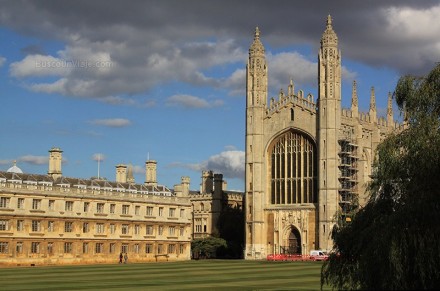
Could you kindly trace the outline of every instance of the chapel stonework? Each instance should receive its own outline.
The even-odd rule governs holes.
[[[367,198],[366,187],[371,178],[374,153],[378,144],[392,131],[401,129],[402,125],[393,120],[392,95],[388,95],[387,117],[377,117],[375,92],[372,86],[370,94],[370,108],[368,113],[359,112],[356,82],[353,83],[350,109],[341,109],[341,52],[338,48],[338,38],[332,27],[332,18],[328,16],[325,30],[322,36],[320,49],[318,53],[318,98],[316,102],[311,94],[305,96],[303,90],[295,91],[293,80],[287,87],[287,93],[281,90],[277,100],[271,98],[268,104],[268,66],[266,60],[264,47],[260,39],[260,30],[256,28],[253,42],[249,50],[249,57],[246,68],[247,73],[246,88],[246,142],[245,215],[246,221],[244,258],[249,259],[264,259],[269,254],[283,253],[296,254],[308,254],[311,249],[332,249],[331,230],[339,218],[350,222],[350,216],[357,206],[365,204]]]

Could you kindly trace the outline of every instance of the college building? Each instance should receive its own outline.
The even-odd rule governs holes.
[[[263,259],[269,254],[307,254],[314,249],[331,250],[333,245],[331,238],[332,227],[340,220],[350,221],[350,214],[365,203],[367,198],[366,187],[371,178],[373,162],[377,146],[387,135],[403,126],[393,120],[392,95],[385,96],[388,100],[386,117],[379,117],[377,113],[375,92],[373,86],[369,93],[370,107],[368,112],[359,112],[356,82],[352,83],[351,108],[341,108],[341,52],[338,47],[338,37],[333,29],[332,20],[329,15],[321,40],[318,55],[318,99],[295,88],[293,81],[288,84],[286,92],[281,90],[278,97],[268,100],[268,66],[263,45],[260,38],[260,30],[256,28],[253,42],[250,47],[246,71],[246,107],[245,190],[246,244],[244,255],[246,259]]]
[[[181,182],[171,189],[157,183],[157,161],[147,160],[145,164],[145,181],[142,185],[135,183],[131,166],[120,164],[115,167],[115,181],[99,178],[84,179],[64,177],[61,171],[63,150],[53,147],[49,152],[49,167],[47,175],[29,174],[23,173],[16,163],[6,171],[0,171],[0,265],[18,266],[25,265],[78,264],[115,263],[126,254],[129,262],[179,261],[191,259],[191,240],[221,235],[218,229],[219,220],[224,219],[232,209],[242,215],[244,192],[226,190],[227,184],[222,174],[215,174],[211,171],[203,171],[199,192],[190,190],[190,177],[182,177]]]
[[[116,181],[112,182],[104,179],[84,179],[63,177],[61,169],[62,161],[62,149],[52,148],[49,152],[49,169],[47,175],[25,174],[15,165],[6,171],[0,171],[0,261],[2,265],[16,266],[20,265],[118,263],[120,254],[127,254],[129,262],[177,261],[190,259],[192,232],[192,209],[189,197],[190,178],[182,177],[181,182],[171,190],[156,181],[156,161],[146,160],[146,179],[144,184],[135,184],[131,167],[121,164],[116,166]]]
[[[244,193],[237,191],[227,191],[227,182],[223,179],[223,175],[219,173],[213,173],[213,171],[202,171],[202,181],[200,185],[200,191],[190,191],[189,195],[193,211],[193,239],[215,236],[222,236],[218,228],[220,220],[231,210],[238,210],[241,214],[243,210],[243,200]]]

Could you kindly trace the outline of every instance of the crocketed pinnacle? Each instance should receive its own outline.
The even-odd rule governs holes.
[[[263,45],[260,40],[260,31],[258,27],[256,27],[254,36],[254,40],[249,50],[249,54],[252,56],[264,56],[265,52],[264,46]]]
[[[332,19],[330,15],[328,15],[327,20],[326,29],[323,34],[321,40],[321,46],[327,46],[336,47],[338,43],[338,38],[336,34],[333,29],[332,24]]]
[[[354,79],[352,86],[352,108],[356,108],[358,107],[358,103],[357,86],[356,82]]]
[[[393,115],[392,100],[392,95],[390,91],[388,94],[387,114],[388,116],[392,116]]]
[[[370,111],[376,111],[376,104],[375,91],[374,87],[371,87],[370,104]]]

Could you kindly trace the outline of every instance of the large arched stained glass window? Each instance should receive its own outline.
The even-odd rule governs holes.
[[[271,204],[290,204],[313,203],[317,203],[317,157],[316,148],[313,141],[306,136],[300,133],[292,131],[288,131],[277,138],[272,144],[270,150]]]

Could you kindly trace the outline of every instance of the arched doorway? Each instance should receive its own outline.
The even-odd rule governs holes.
[[[291,254],[301,254],[301,237],[299,232],[296,228],[292,226],[291,231],[289,235],[288,242],[288,253]]]

